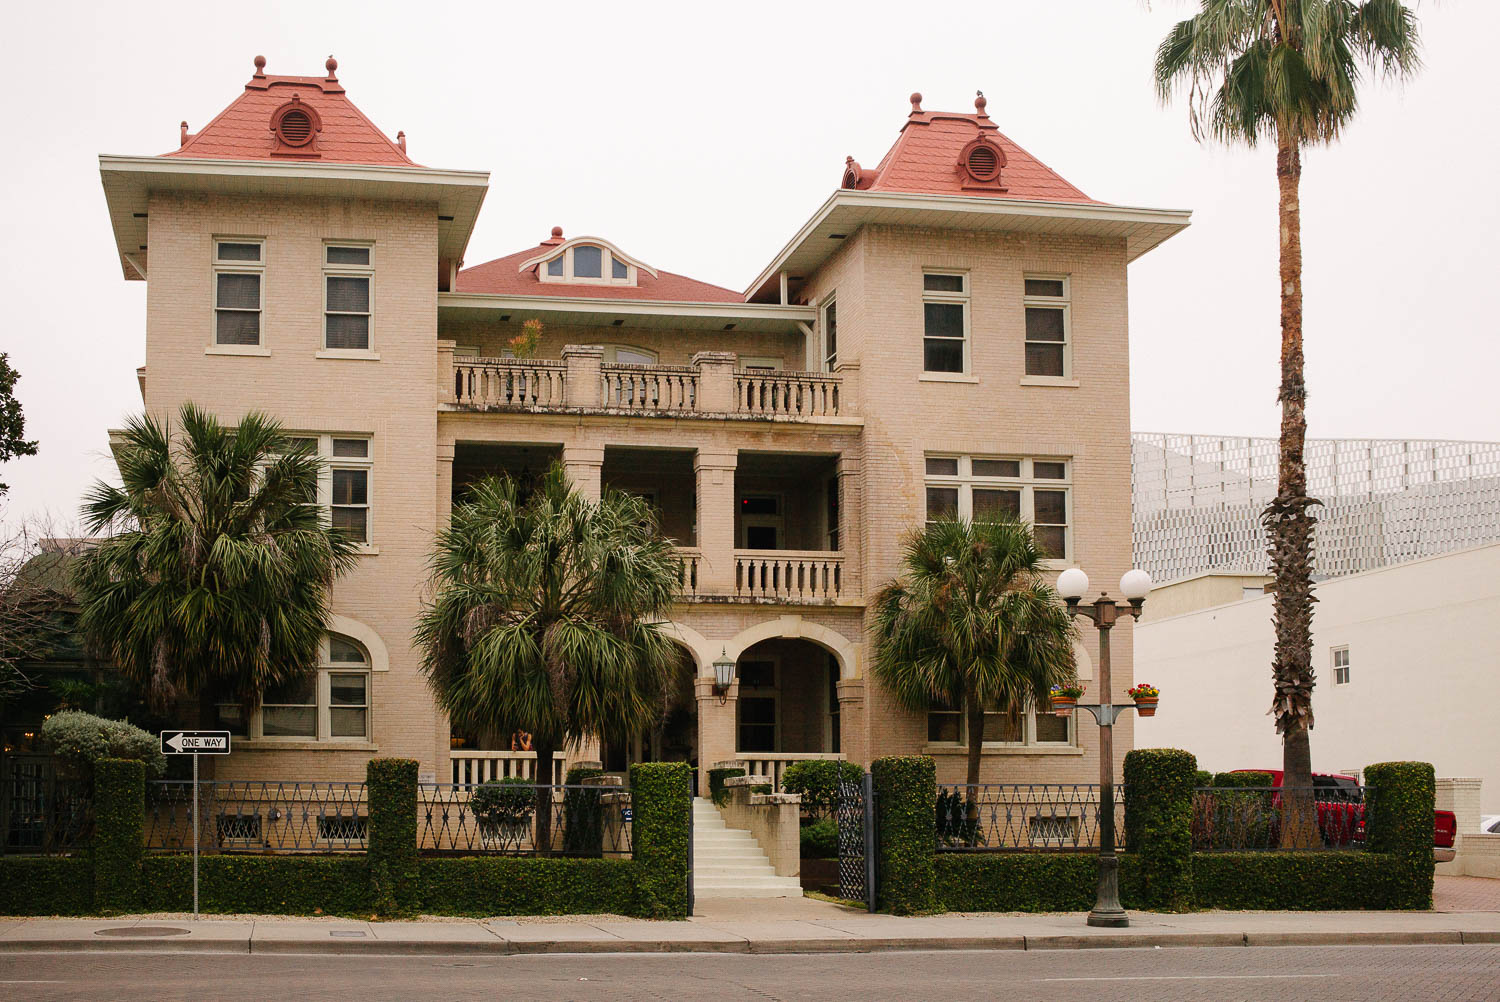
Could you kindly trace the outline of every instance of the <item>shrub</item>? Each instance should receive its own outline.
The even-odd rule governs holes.
[[[881,907],[895,914],[922,914],[937,911],[938,905],[933,893],[935,840],[933,829],[936,807],[935,765],[931,757],[893,756],[876,759],[870,766],[875,789],[878,832],[878,884]]]
[[[1124,761],[1126,847],[1137,853],[1141,903],[1145,907],[1163,910],[1181,910],[1192,906],[1192,789],[1197,762],[1191,753],[1175,749],[1136,749],[1127,754]]]
[[[141,869],[144,852],[145,764],[135,760],[104,758],[94,763],[96,824],[94,843],[94,905],[101,912],[132,911],[138,906],[141,892]]]
[[[320,914],[369,917],[373,910],[385,910],[375,901],[375,889],[367,859],[356,855],[208,855],[200,858],[200,909],[207,913],[311,915]],[[190,911],[192,899],[192,862],[189,854],[149,855],[143,863],[144,885],[141,908],[146,911]]]
[[[1095,903],[1099,870],[1097,856],[1092,853],[939,853],[935,865],[935,893],[939,905],[951,911],[1053,912],[1090,910]],[[1137,860],[1128,855],[1120,858],[1120,898],[1124,907],[1134,907],[1139,897]]]
[[[799,794],[802,799],[802,809],[805,814],[824,815],[831,814],[837,807],[840,782],[861,783],[863,778],[863,770],[858,764],[829,760],[810,760],[795,763],[787,767],[782,776],[782,787],[785,792]]]
[[[831,818],[825,818],[801,827],[800,834],[801,857],[811,859],[835,858],[839,855],[837,823]]]
[[[44,722],[41,732],[42,739],[65,768],[79,778],[85,779],[93,777],[96,763],[105,758],[140,761],[151,777],[159,777],[166,769],[166,760],[160,749],[159,738],[123,720],[111,720],[78,711],[64,711],[55,714]]]
[[[419,876],[420,909],[427,914],[485,917],[495,915],[642,914],[637,867],[630,861],[618,859],[513,858],[491,857],[422,859]]]
[[[91,861],[86,857],[0,856],[0,915],[27,915],[50,916],[86,915],[93,911],[93,883]]]
[[[1434,836],[1435,780],[1433,765],[1420,762],[1391,762],[1368,766],[1364,774],[1367,786],[1365,810],[1367,852],[1390,854],[1403,864],[1407,878],[1397,908],[1430,909],[1434,870],[1433,849]]]
[[[1402,908],[1402,894],[1409,886],[1397,862],[1390,855],[1356,851],[1263,851],[1195,854],[1192,861],[1194,903],[1198,908],[1246,910],[1325,910]]]
[[[1199,788],[1208,787],[1213,785],[1214,774],[1206,770],[1195,770],[1194,777],[1194,787]]]
[[[535,810],[536,800],[536,789],[533,781],[520,777],[509,777],[496,782],[487,783],[473,789],[469,803],[470,812],[475,816],[481,831],[516,828],[528,824]]]
[[[710,796],[713,803],[718,807],[728,806],[729,801],[729,795],[724,783],[728,778],[746,775],[745,769],[734,767],[723,767],[708,770]]]
[[[1211,785],[1217,788],[1269,787],[1274,785],[1274,778],[1270,773],[1250,771],[1252,772],[1222,772],[1213,775]]]
[[[641,898],[639,906],[643,915],[661,918],[682,918],[687,916],[687,875],[688,835],[691,811],[691,768],[685,763],[644,763],[631,766],[629,776],[634,814],[632,826],[632,847]]]
[[[414,906],[414,886],[417,870],[417,842],[416,793],[419,765],[414,759],[376,758],[367,763],[367,791],[369,806],[368,861],[368,888],[376,907],[384,914],[400,914],[408,911]]]
[[[966,846],[978,844],[978,818],[969,818],[964,793],[958,790],[940,791],[936,798],[936,833],[938,844],[945,847]]]

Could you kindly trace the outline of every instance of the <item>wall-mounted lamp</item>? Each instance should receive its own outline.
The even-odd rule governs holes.
[[[721,657],[713,662],[714,676],[714,691],[721,705],[727,703],[727,693],[734,681],[736,664],[734,660],[727,658],[727,649],[721,648]]]

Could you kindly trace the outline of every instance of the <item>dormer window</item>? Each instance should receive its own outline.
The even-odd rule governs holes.
[[[534,269],[539,282],[550,283],[618,286],[637,286],[640,272],[656,278],[656,270],[637,261],[607,242],[594,238],[578,238],[563,242],[554,235],[554,241],[544,251],[522,263],[519,269],[524,272]]]

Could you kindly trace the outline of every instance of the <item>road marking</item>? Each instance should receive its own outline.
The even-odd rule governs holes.
[[[11,985],[46,984],[63,984],[69,982],[58,980],[0,980],[0,984]]]
[[[1130,981],[1185,980],[1254,980],[1323,978],[1341,976],[1327,973],[1310,974],[1240,975],[1191,975],[1169,976],[1121,976],[1073,977],[1033,979],[1040,982],[1097,982]]]

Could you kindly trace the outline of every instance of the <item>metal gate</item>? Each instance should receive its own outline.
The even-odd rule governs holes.
[[[864,901],[870,913],[876,910],[874,795],[871,775],[865,772],[859,781],[840,780],[835,816],[837,831],[840,896],[847,900]]]

